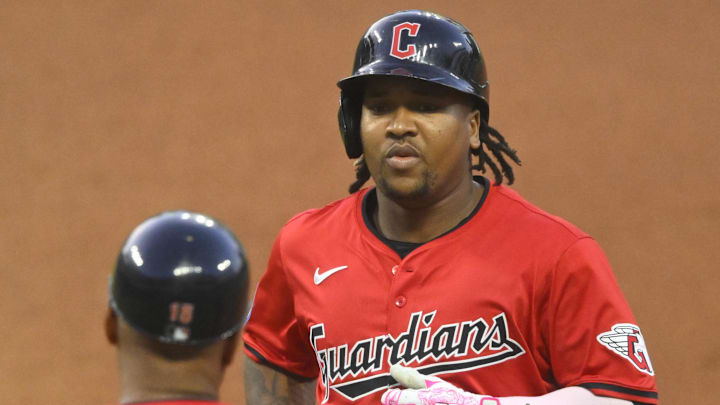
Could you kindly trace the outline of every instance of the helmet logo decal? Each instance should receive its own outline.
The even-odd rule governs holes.
[[[180,325],[188,325],[193,321],[194,304],[190,303],[173,301],[169,304],[169,322],[166,326],[165,338],[169,338],[171,342],[187,342],[190,338],[192,333],[190,327]]]
[[[176,302],[172,302],[169,306],[170,311],[169,316],[169,320],[172,322],[178,322],[186,325],[192,322],[193,317],[194,305],[191,303]]]
[[[421,24],[417,23],[404,22],[393,27],[393,32],[392,45],[390,55],[399,59],[406,59],[416,54],[416,49],[415,44],[410,44],[404,49],[400,49],[400,43],[403,31],[407,31],[407,35],[411,37],[417,36]]]

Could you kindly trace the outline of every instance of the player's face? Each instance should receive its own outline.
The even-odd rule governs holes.
[[[422,199],[435,196],[441,198],[471,176],[469,149],[479,147],[478,131],[480,123],[480,113],[471,107],[469,96],[445,87],[417,80],[400,78],[372,78],[366,85],[362,109],[361,134],[366,164],[380,192],[395,200]]]

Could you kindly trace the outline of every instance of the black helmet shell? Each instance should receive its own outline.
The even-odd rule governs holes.
[[[132,231],[120,251],[110,286],[110,303],[116,313],[135,329],[166,343],[197,344],[209,343],[228,337],[239,329],[243,321],[248,283],[248,268],[243,248],[231,231],[216,220],[207,215],[185,211],[174,211],[162,213],[145,221]]]

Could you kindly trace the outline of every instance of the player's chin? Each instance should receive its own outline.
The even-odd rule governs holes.
[[[426,176],[388,176],[381,178],[377,184],[379,191],[391,199],[396,200],[413,200],[420,199],[426,196],[430,193],[430,185]]]

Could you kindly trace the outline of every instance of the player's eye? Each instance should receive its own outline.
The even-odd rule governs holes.
[[[388,103],[380,101],[367,101],[364,105],[367,110],[376,115],[380,115],[388,113],[392,110],[392,106]]]
[[[411,109],[416,111],[426,113],[438,112],[442,109],[442,105],[437,103],[429,102],[421,102],[423,101],[412,104]]]

